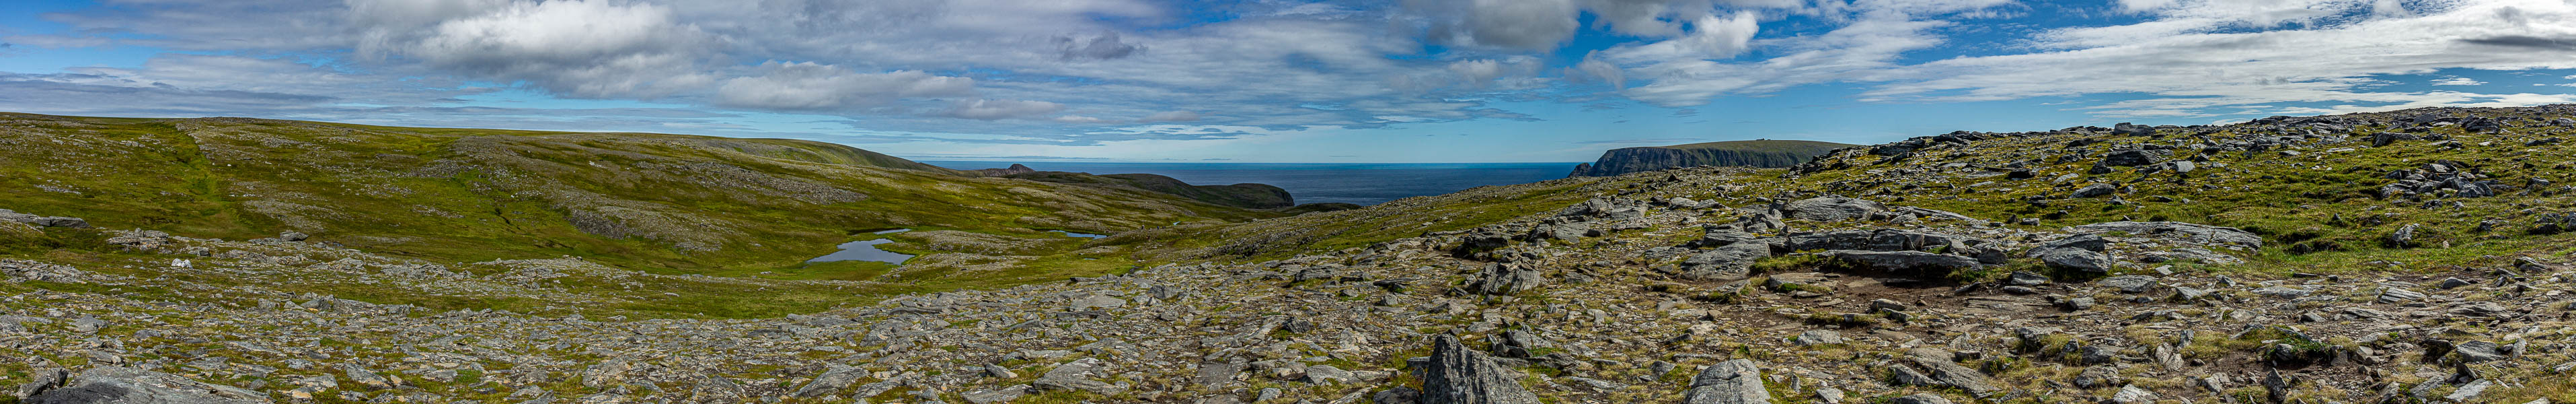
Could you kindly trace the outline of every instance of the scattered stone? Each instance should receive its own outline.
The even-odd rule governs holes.
[[[1751,360],[1736,359],[1709,366],[1693,377],[1690,388],[1683,392],[1685,404],[1771,404],[1771,397],[1763,382],[1761,372]]]

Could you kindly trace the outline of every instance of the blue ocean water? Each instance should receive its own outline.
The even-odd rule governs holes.
[[[1097,174],[1144,173],[1168,176],[1196,185],[1221,185],[1243,183],[1268,184],[1286,189],[1297,203],[1347,203],[1370,205],[1408,197],[1443,194],[1480,186],[1518,184],[1564,178],[1576,163],[1378,163],[1356,164],[1330,163],[1153,163],[1045,162],[1021,162],[1036,170],[1082,172]],[[947,168],[964,170],[1007,167],[1014,162],[996,161],[924,161],[920,162]]]

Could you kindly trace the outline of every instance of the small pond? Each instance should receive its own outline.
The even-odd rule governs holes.
[[[872,261],[899,264],[912,257],[911,255],[880,250],[877,245],[890,243],[895,240],[884,238],[867,240],[844,243],[839,245],[840,251],[806,261],[807,263],[841,261]],[[877,232],[873,234],[889,234],[905,232],[910,229],[895,229]]]
[[[1076,233],[1060,230],[1049,230],[1052,232],[1058,233],[1066,236],[1084,238],[1090,238],[1095,239],[1108,237],[1104,235],[1080,233]]]

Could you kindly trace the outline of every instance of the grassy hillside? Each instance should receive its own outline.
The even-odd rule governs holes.
[[[1152,174],[1107,174],[1099,175],[1072,172],[1038,171],[1003,176],[1009,178],[1068,184],[1130,188],[1174,195],[1210,204],[1255,209],[1272,209],[1289,207],[1295,205],[1290,194],[1282,188],[1264,184],[1192,185],[1170,177]]]
[[[1786,167],[1804,163],[1815,157],[1837,149],[1849,147],[1853,145],[1817,141],[1764,139],[1760,140],[1709,142],[1669,146],[1624,148],[1607,151],[1593,163],[1579,164],[1569,177],[1610,176],[1683,167],[1710,166],[1741,166],[1771,168]]]
[[[0,114],[0,190],[0,207],[87,219],[104,228],[156,228],[184,236],[248,239],[295,231],[326,241],[390,255],[458,262],[576,256],[620,267],[667,273],[749,273],[796,267],[862,232],[894,228],[941,228],[1044,240],[1050,228],[1105,234],[1182,222],[1222,222],[1280,215],[1218,206],[1150,192],[1005,179],[959,177],[956,172],[845,146],[796,140],[720,138],[682,135],[411,128],[235,118],[175,119],[93,118]]]

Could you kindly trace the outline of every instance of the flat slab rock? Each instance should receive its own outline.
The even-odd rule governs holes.
[[[123,367],[101,367],[83,371],[73,377],[68,385],[43,391],[25,399],[28,404],[232,404],[271,403],[266,394],[239,388],[202,382],[184,377]]]

